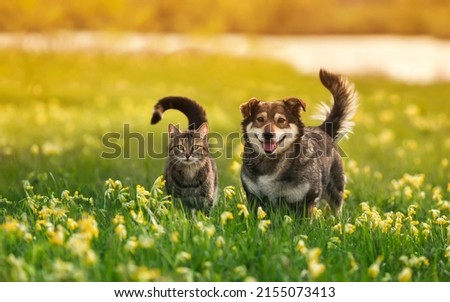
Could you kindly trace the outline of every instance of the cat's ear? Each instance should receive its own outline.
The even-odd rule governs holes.
[[[255,109],[256,109],[260,101],[255,98],[251,98],[248,102],[241,105],[240,108],[241,113],[244,119],[250,117]]]
[[[176,126],[170,123],[168,126],[169,135],[171,136],[177,134],[181,133],[180,132],[179,128]]]
[[[208,125],[205,121],[204,123],[202,123],[196,131],[198,133],[199,133],[201,138],[207,137],[206,136],[208,133]]]

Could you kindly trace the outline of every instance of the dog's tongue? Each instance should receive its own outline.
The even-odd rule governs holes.
[[[264,151],[267,153],[271,153],[276,149],[277,145],[277,143],[272,141],[265,141],[263,145],[264,145],[263,148],[264,146]]]

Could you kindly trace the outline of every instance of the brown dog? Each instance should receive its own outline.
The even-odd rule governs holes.
[[[353,124],[351,120],[356,110],[358,97],[353,85],[342,76],[330,73],[322,69],[319,74],[322,84],[332,93],[334,102],[331,110],[327,105],[322,106],[322,112],[325,116],[324,121],[319,127],[305,127],[300,118],[300,111],[306,111],[306,105],[301,99],[291,98],[276,102],[264,102],[254,98],[240,107],[243,116],[242,127],[245,140],[241,180],[248,199],[251,204],[275,207],[280,203],[284,203],[301,213],[306,214],[311,213],[312,209],[322,198],[327,200],[333,210],[340,213],[342,207],[345,176],[341,157],[335,144],[336,140],[351,131]]]

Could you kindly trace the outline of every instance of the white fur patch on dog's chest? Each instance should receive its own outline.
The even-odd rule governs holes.
[[[300,183],[296,185],[289,185],[284,182],[276,180],[276,175],[265,175],[257,177],[253,180],[243,175],[243,180],[247,187],[250,192],[259,197],[265,197],[270,200],[271,203],[276,203],[282,199],[286,201],[286,202],[295,203],[303,200],[310,188],[310,183]]]

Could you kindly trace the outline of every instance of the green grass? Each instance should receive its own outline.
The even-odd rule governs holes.
[[[449,178],[450,123],[448,119],[450,86],[446,83],[423,86],[406,85],[379,78],[352,78],[361,96],[354,135],[339,144],[344,151],[349,193],[341,220],[333,217],[325,205],[320,205],[312,222],[305,221],[282,209],[263,218],[250,211],[247,218],[241,212],[246,202],[239,183],[240,145],[237,141],[225,141],[222,156],[217,159],[221,190],[225,190],[210,218],[198,212],[195,217],[168,201],[157,178],[163,171],[164,159],[138,158],[136,139],[131,142],[131,158],[103,159],[100,153],[109,151],[102,143],[102,135],[115,131],[123,137],[123,124],[129,124],[131,131],[144,134],[152,132],[157,139],[151,141],[155,150],[164,152],[164,145],[159,138],[169,122],[187,125],[185,117],[176,112],[168,112],[159,126],[149,126],[153,104],[160,98],[169,95],[183,95],[195,99],[206,107],[212,132],[225,136],[241,131],[239,105],[254,96],[268,100],[297,96],[306,101],[309,108],[303,119],[310,125],[314,106],[330,96],[316,76],[304,76],[285,65],[265,61],[186,53],[167,56],[147,55],[67,54],[37,54],[1,51],[0,82],[0,267],[0,281],[51,281],[55,280],[118,281],[150,280],[163,281],[311,281],[397,281],[400,277],[414,281],[450,281]]]

